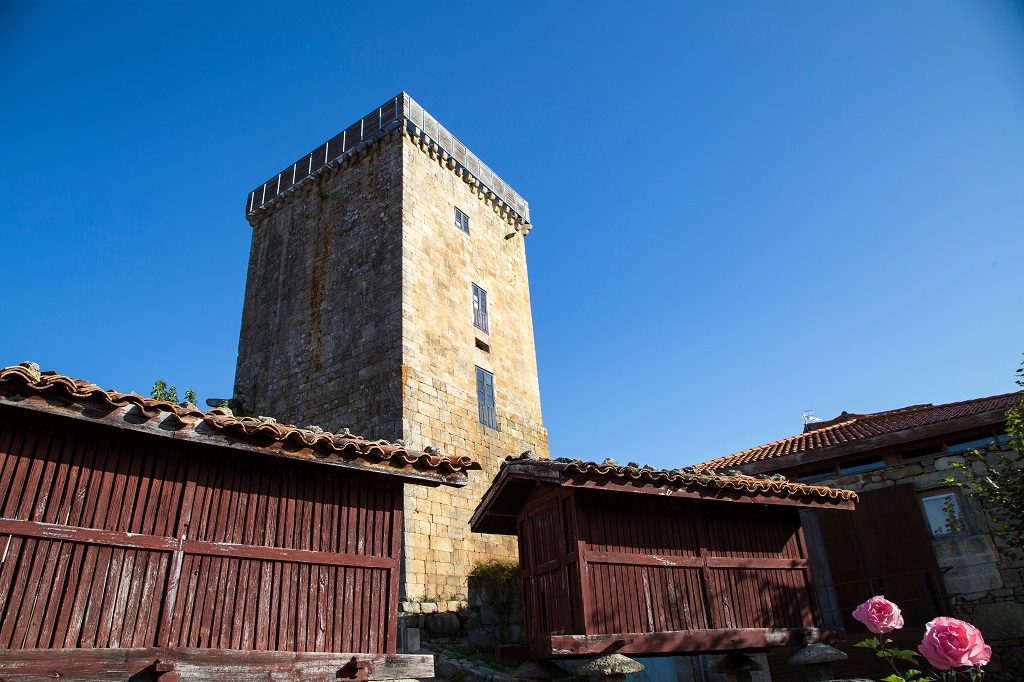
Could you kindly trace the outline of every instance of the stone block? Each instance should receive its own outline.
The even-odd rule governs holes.
[[[456,613],[446,612],[441,613],[433,613],[426,616],[425,623],[428,630],[433,634],[446,636],[456,634],[460,629],[461,623]]]
[[[980,604],[974,609],[971,622],[981,631],[983,636],[989,643],[1001,640],[1024,638],[1024,604],[1009,600],[986,604]]]
[[[990,536],[986,535],[975,535],[964,537],[952,538],[934,542],[933,547],[938,565],[942,568],[961,568],[989,563],[994,564],[997,560],[997,555],[995,547]]]
[[[948,594],[953,595],[959,594],[971,599],[976,599],[989,592],[1003,587],[1002,578],[995,563],[979,564],[953,567],[943,572],[943,580]]]
[[[468,639],[471,645],[483,649],[493,647],[496,642],[494,634],[492,630],[485,628],[477,628],[469,630]]]
[[[489,606],[482,606],[479,611],[482,624],[491,626],[499,624],[500,620],[498,612],[496,608],[488,605]]]
[[[1024,585],[1024,580],[1019,569],[1006,569],[1001,571],[1000,572],[1004,586],[1016,588]]]
[[[421,641],[419,628],[404,627],[399,629],[398,634],[399,634],[398,649],[399,653],[417,653],[421,648]]]

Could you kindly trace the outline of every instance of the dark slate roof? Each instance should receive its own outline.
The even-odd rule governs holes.
[[[843,413],[831,420],[807,424],[804,433],[700,464],[698,468],[707,470],[741,466],[763,461],[794,456],[811,451],[819,450],[823,451],[859,441],[868,441],[883,436],[905,432],[910,436],[916,429],[946,423],[955,429],[957,420],[992,413],[996,422],[1013,405],[1020,393],[1008,393],[999,395],[939,405],[925,404],[869,414]]]
[[[481,466],[469,457],[452,457],[430,449],[420,452],[383,440],[370,440],[347,433],[329,433],[315,427],[302,428],[279,423],[268,417],[239,417],[224,409],[201,410],[189,403],[178,404],[103,389],[91,383],[54,372],[40,372],[36,363],[25,362],[0,369],[0,404],[84,419],[178,439],[242,449],[259,454],[290,457],[436,483],[463,485],[467,482],[466,472]]]

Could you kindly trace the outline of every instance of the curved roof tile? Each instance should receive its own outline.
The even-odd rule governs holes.
[[[664,471],[650,466],[632,463],[622,466],[608,458],[603,463],[587,462],[577,459],[561,458],[546,460],[525,456],[507,458],[502,465],[502,469],[510,465],[528,465],[578,474],[597,479],[601,479],[644,482],[666,487],[731,489],[752,494],[762,493],[783,496],[850,500],[857,501],[857,493],[848,490],[791,482],[783,476],[749,476],[737,471],[717,473],[692,467]]]
[[[939,405],[925,404],[868,414],[857,414],[844,412],[834,419],[806,425],[804,433],[699,464],[697,468],[704,470],[738,466],[821,448],[826,448],[841,444],[988,412],[1009,410],[1021,394],[1015,392],[993,396]]]
[[[346,432],[334,433],[279,423],[269,418],[239,417],[224,409],[201,410],[188,403],[176,404],[144,397],[137,394],[105,390],[89,382],[53,372],[40,372],[36,363],[24,362],[19,365],[0,368],[0,386],[5,392],[26,395],[55,396],[74,403],[98,403],[116,407],[136,406],[149,418],[163,414],[185,427],[201,422],[226,436],[245,437],[247,442],[259,444],[270,453],[276,453],[282,446],[289,445],[312,450],[322,456],[335,456],[344,460],[372,465],[386,464],[389,469],[434,473],[441,477],[455,475],[454,479],[443,482],[458,483],[468,470],[480,469],[480,465],[471,458],[448,456],[428,448],[424,451],[415,451],[384,440],[369,440]]]

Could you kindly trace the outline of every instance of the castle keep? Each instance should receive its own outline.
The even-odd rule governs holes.
[[[474,457],[483,467],[464,489],[405,487],[403,596],[410,601],[430,597],[455,601],[466,596],[466,577],[475,563],[486,558],[516,556],[513,538],[469,532],[469,518],[505,456],[529,450],[548,457],[547,435],[542,423],[524,240],[530,228],[528,204],[404,92],[255,189],[247,199],[247,218],[253,230],[236,373],[235,400],[244,414],[274,416],[277,420],[405,443],[408,447]]]

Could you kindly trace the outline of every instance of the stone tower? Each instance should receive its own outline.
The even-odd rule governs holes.
[[[314,424],[332,432],[345,428],[365,437],[404,441],[410,449],[438,448],[451,455],[470,455],[484,466],[463,490],[407,486],[405,505],[404,597],[411,600],[433,597],[442,601],[466,598],[466,577],[475,563],[488,557],[515,557],[515,545],[508,537],[471,534],[467,521],[505,456],[529,450],[548,457],[547,435],[542,423],[524,240],[530,228],[528,204],[404,92],[258,187],[248,198],[247,218],[253,229],[236,374],[235,397],[242,411],[304,426]]]

